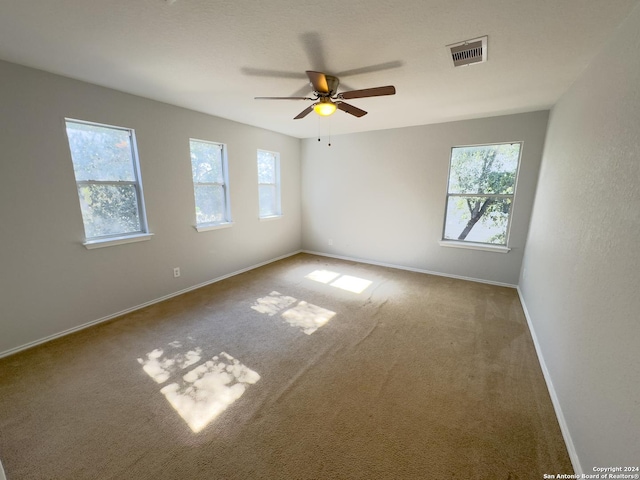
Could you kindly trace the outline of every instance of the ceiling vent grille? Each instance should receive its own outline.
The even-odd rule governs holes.
[[[466,66],[478,63],[482,63],[487,61],[487,36],[482,37],[446,46],[450,49],[451,60],[452,59],[454,67]]]

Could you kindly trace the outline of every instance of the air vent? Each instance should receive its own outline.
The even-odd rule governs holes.
[[[482,37],[446,46],[449,48],[454,67],[465,66],[480,63],[487,62],[487,36]]]

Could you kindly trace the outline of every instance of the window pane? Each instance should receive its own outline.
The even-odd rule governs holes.
[[[210,223],[218,223],[226,221],[225,208],[225,196],[224,187],[219,185],[194,185],[196,204],[196,221],[198,225]]]
[[[275,184],[276,182],[275,159],[275,155],[269,152],[258,151],[258,182],[263,184],[266,183],[270,183]]]
[[[275,185],[259,185],[259,193],[260,215],[261,217],[266,216],[270,216],[280,214],[277,210],[276,188]]]
[[[444,238],[452,240],[463,240],[474,242],[506,245],[506,239],[508,219],[512,199],[501,197],[466,197],[450,196],[448,200]]]
[[[477,194],[514,194],[515,180],[519,157],[520,144],[509,144],[452,148],[451,167],[449,180],[448,193]]]
[[[78,191],[85,229],[86,238],[90,238],[108,235],[124,234],[141,232],[141,227],[136,189],[134,185],[115,185],[95,184],[93,185],[78,185]]]
[[[222,161],[222,145],[206,142],[191,140],[190,145],[192,169],[192,174],[194,183],[224,183],[224,179]]]
[[[130,135],[128,130],[78,123],[66,121],[67,131],[76,180],[81,181],[135,181]]]

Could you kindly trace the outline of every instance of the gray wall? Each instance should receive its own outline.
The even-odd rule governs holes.
[[[315,139],[304,140],[302,145],[303,249],[413,268],[515,285],[518,279],[539,169],[548,117],[548,111],[531,113],[332,137],[332,147]],[[508,254],[444,247],[438,245],[442,235],[450,151],[455,146],[506,142],[524,141],[515,203],[513,207],[510,243],[512,249]],[[328,245],[328,239],[333,239],[333,246]]]
[[[535,204],[520,283],[521,291],[583,471],[591,474],[594,466],[637,466],[640,459],[640,362],[638,357],[640,336],[640,69],[640,6],[636,8],[579,79],[552,110]]]
[[[270,259],[299,250],[301,245],[300,182],[300,140],[294,138],[0,61],[0,239],[0,353]],[[91,250],[83,247],[84,232],[64,123],[66,117],[132,128],[136,131],[149,226],[154,236],[150,241]],[[195,212],[188,141],[189,137],[220,142],[228,144],[231,204],[234,227],[197,234],[194,228]],[[283,219],[259,222],[258,215],[256,152],[258,148],[281,152]],[[172,268],[180,266],[182,276],[174,280]]]

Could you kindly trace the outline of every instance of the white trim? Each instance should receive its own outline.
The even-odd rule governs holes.
[[[6,480],[6,478],[1,462],[0,463],[0,480]]]
[[[284,216],[281,214],[277,215],[273,215],[261,217],[259,217],[260,222],[264,221],[268,221],[281,219]]]
[[[452,278],[469,281],[511,288],[515,288],[518,287],[514,284],[505,283],[482,279],[438,272],[421,269],[410,267],[364,259],[346,256],[337,255],[307,250],[303,250],[300,252],[304,253],[327,257],[356,262],[392,268],[426,274]]]
[[[575,473],[581,478],[583,470],[565,418],[561,407],[560,402],[552,382],[549,371],[544,360],[541,348],[536,335],[532,320],[525,303],[523,295],[518,285],[517,291],[533,341],[537,355],[542,371],[555,411],[556,415],[565,443]]]
[[[507,253],[512,249],[508,247],[500,245],[494,245],[478,243],[444,240],[439,241],[440,246],[444,247],[448,247],[468,249],[486,251],[497,253]]]
[[[235,224],[232,222],[225,222],[223,223],[207,225],[194,226],[194,227],[199,233],[214,230],[228,228],[232,227]]]
[[[252,270],[277,261],[284,259],[302,252],[301,249],[293,252],[252,265],[236,271],[190,287],[149,301],[121,311],[83,324],[23,345],[5,351],[0,353],[0,358],[8,356],[30,348],[84,329],[100,323],[114,319],[121,316],[141,309],[146,307],[197,289],[220,281],[233,276]]]
[[[153,235],[152,233],[146,233],[142,234],[137,234],[128,236],[114,237],[98,240],[92,240],[83,242],[83,245],[88,249],[94,249],[107,247],[124,244],[145,241],[150,240]]]

